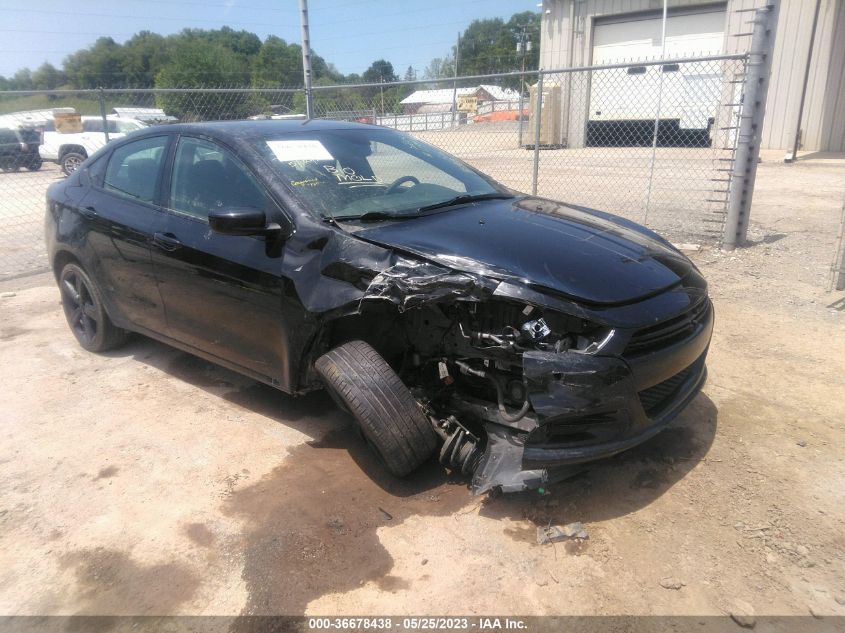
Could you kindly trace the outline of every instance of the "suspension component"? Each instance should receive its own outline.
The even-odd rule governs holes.
[[[446,438],[440,452],[439,458],[441,463],[452,470],[467,475],[473,473],[481,457],[483,451],[480,445],[480,440],[460,423],[454,416],[449,416],[443,423],[443,428]]]

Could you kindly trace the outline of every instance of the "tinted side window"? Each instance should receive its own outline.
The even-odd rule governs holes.
[[[154,200],[164,158],[168,138],[163,136],[138,140],[119,147],[112,153],[107,166],[103,184],[105,189],[145,202],[150,202]]]
[[[90,120],[91,119],[82,121],[83,132],[103,132],[103,125],[102,120],[98,119]]]
[[[213,210],[230,207],[249,207],[267,211],[268,199],[262,188],[244,165],[227,150],[211,142],[184,136],[179,142],[174,163],[170,195],[170,208],[203,219]]]
[[[0,129],[0,143],[7,144],[18,143],[17,138],[13,130],[9,129]]]

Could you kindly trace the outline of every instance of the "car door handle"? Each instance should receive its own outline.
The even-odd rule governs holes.
[[[92,219],[97,217],[97,212],[95,207],[91,206],[87,206],[79,209],[80,215],[86,218]]]
[[[153,238],[153,243],[158,247],[166,251],[174,251],[181,248],[182,244],[172,233],[163,233],[155,232]]]

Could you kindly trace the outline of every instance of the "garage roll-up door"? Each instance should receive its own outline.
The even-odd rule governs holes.
[[[597,65],[639,60],[660,59],[661,50],[662,15],[650,13],[639,17],[598,19],[593,32],[593,64]],[[724,38],[725,16],[724,6],[696,12],[688,11],[678,14],[669,14],[667,21],[667,34],[666,57],[688,57],[714,55],[722,53]]]
[[[624,121],[632,122],[654,120],[658,105],[659,86],[662,82],[660,120],[674,121],[680,129],[706,130],[717,109],[721,90],[721,79],[718,63],[706,62],[678,65],[636,66],[637,61],[658,60],[661,56],[662,16],[659,12],[597,19],[593,31],[592,64],[599,65],[632,62],[630,68],[594,72],[591,82],[589,120],[593,122]],[[670,14],[667,20],[666,59],[720,55],[724,46],[725,11],[724,4],[697,9],[687,9]]]

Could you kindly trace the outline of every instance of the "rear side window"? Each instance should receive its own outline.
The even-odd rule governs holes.
[[[160,136],[138,140],[117,148],[110,157],[104,178],[103,187],[118,194],[141,201],[150,203],[154,201],[163,164],[168,137]]]
[[[14,131],[10,129],[0,129],[0,143],[9,144],[18,142],[17,137]]]
[[[103,123],[101,119],[90,119],[88,120],[83,120],[82,125],[84,132],[104,132]]]

